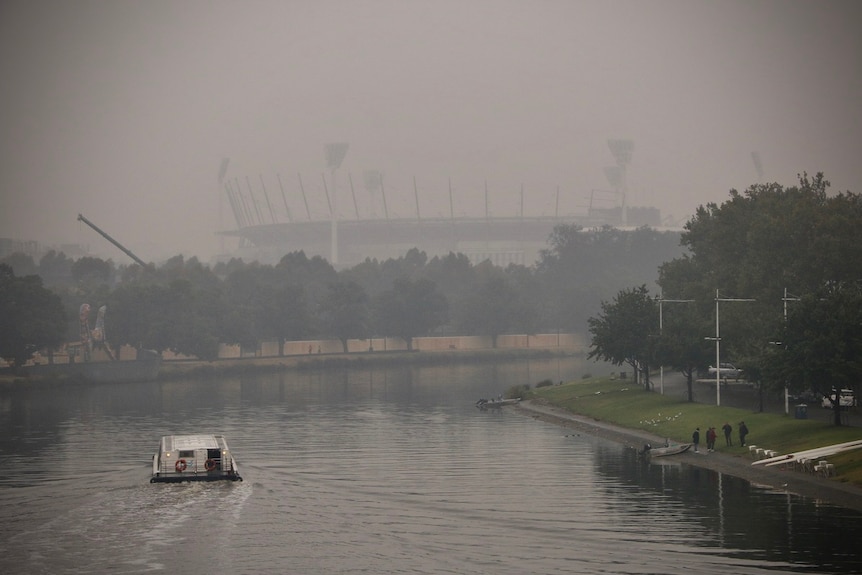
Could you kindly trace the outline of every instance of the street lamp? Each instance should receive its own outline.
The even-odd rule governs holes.
[[[747,298],[721,298],[718,289],[716,289],[715,304],[716,302],[716,332],[714,338],[704,338],[708,340],[714,340],[716,345],[716,362],[715,366],[716,374],[716,405],[720,407],[720,343],[719,312],[719,302],[749,302],[756,301],[755,299]]]
[[[658,299],[659,307],[660,333],[660,337],[663,333],[663,316],[662,305],[664,302],[673,303],[686,303],[695,301],[690,299],[664,299],[662,294],[660,294]],[[664,395],[663,394],[663,363],[660,367],[660,394]]]

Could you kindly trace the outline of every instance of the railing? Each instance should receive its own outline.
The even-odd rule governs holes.
[[[176,474],[178,475],[189,474],[193,475],[211,473],[222,473],[227,474],[233,471],[232,458],[224,458],[212,459],[217,464],[212,471],[208,471],[205,466],[207,459],[202,460],[198,458],[186,460],[187,466],[185,470],[180,472],[175,468],[177,460],[167,461],[159,457],[159,474]]]

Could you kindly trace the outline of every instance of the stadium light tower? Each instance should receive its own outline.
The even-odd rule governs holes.
[[[616,162],[619,169],[619,189],[622,199],[622,222],[623,226],[627,226],[627,206],[626,202],[627,192],[627,181],[626,172],[628,164],[630,163],[634,147],[633,140],[610,139],[608,143],[609,148]],[[606,168],[606,176],[608,172]]]
[[[230,159],[226,156],[222,161],[220,165],[217,179],[218,185],[218,223],[220,232],[224,230],[223,204],[224,200],[222,193],[223,184],[227,172]],[[219,234],[220,236],[220,254],[224,254],[225,250],[225,246],[224,235]]]
[[[337,207],[337,202],[336,171],[340,166],[347,152],[349,145],[348,143],[330,143],[325,146],[324,150],[327,167],[331,170],[332,194],[331,233],[331,264],[334,266],[338,264],[338,248],[337,225],[338,216]]]

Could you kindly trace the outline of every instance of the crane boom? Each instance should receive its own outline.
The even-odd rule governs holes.
[[[143,267],[146,267],[146,263],[97,226],[81,214],[78,214],[78,220],[82,221],[117,247],[136,262]]]

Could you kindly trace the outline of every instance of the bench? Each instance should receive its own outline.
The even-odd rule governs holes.
[[[814,467],[814,472],[819,474],[825,477],[830,477],[834,475],[834,464],[830,464],[825,460],[820,460]]]

